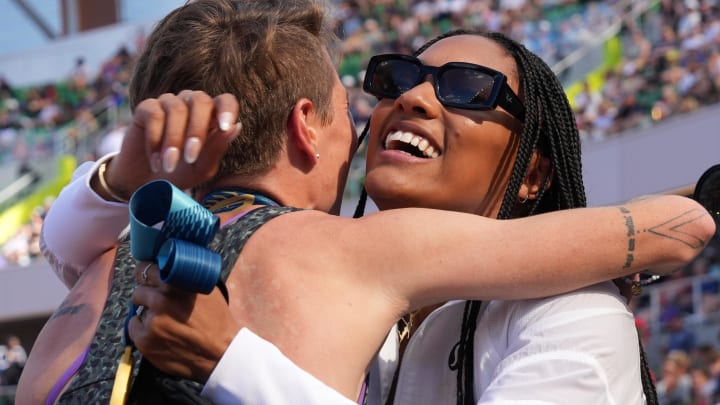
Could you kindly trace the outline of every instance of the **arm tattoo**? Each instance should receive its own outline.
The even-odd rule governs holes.
[[[693,249],[701,249],[706,245],[707,241],[687,232],[684,227],[697,221],[708,214],[702,210],[698,209],[693,209],[683,213],[649,229],[647,231],[659,236],[675,240]]]
[[[80,312],[84,308],[86,304],[82,303],[75,305],[69,305],[69,303],[63,302],[56,312],[50,317],[50,320],[62,317],[66,315],[74,315]]]
[[[629,210],[626,208],[621,206],[619,209],[623,213],[626,227],[627,228],[628,244],[628,250],[625,262],[622,269],[630,269],[634,260],[635,240],[634,236],[636,232],[635,233],[635,229],[634,222]]]

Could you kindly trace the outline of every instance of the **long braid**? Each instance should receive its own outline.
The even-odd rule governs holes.
[[[537,213],[585,206],[586,202],[579,156],[579,136],[571,110],[563,89],[556,77],[543,61],[520,44],[499,33],[489,33],[460,31],[453,34],[477,34],[493,40],[506,50],[515,59],[520,79],[520,96],[524,98],[526,114],[517,155],[498,216],[499,219],[512,218],[519,189],[527,173],[532,154],[538,148],[543,155],[549,157],[554,171],[553,186],[550,190],[541,189],[530,212]],[[457,405],[466,405],[474,402],[474,336],[481,305],[480,301],[467,301],[457,351],[459,359],[458,372]],[[548,185],[549,179],[544,179],[544,185]]]
[[[508,218],[513,207],[515,199],[529,162],[529,152],[538,147],[545,153],[549,153],[555,174],[554,179],[557,183],[545,199],[543,186],[530,213],[535,212],[535,208],[542,205],[537,213],[586,206],[586,197],[582,179],[581,150],[580,140],[571,107],[557,78],[535,54],[528,52],[525,48],[501,34],[493,33],[481,35],[494,40],[506,49],[515,58],[521,80],[521,94],[525,97],[526,116],[517,157],[498,218],[503,219]],[[458,385],[457,403],[463,405],[474,402],[474,383],[472,375],[474,352],[472,348],[477,319],[464,316],[458,352],[463,354],[459,368],[463,370],[463,386]],[[643,347],[639,340],[642,381],[643,389],[648,405],[654,405],[658,403],[656,392]],[[466,314],[479,313],[480,302],[471,301],[466,304]]]
[[[361,218],[364,214],[368,195],[363,183],[360,197],[357,204],[353,217],[354,218]],[[370,121],[368,120],[358,140],[358,149],[367,136],[369,131]]]
[[[654,383],[647,360],[646,354],[638,330],[638,340],[641,363],[641,376],[643,389],[646,399],[646,405],[658,405],[659,401]]]

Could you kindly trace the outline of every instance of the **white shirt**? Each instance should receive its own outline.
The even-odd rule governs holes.
[[[633,318],[613,282],[607,282],[569,293],[544,299],[490,302],[480,315],[475,336],[475,391],[477,404],[609,404],[626,405],[643,403],[638,340]],[[448,368],[448,356],[458,339],[464,305],[464,301],[453,301],[433,312],[423,323],[407,347],[401,368],[394,404],[455,404],[456,373]]]

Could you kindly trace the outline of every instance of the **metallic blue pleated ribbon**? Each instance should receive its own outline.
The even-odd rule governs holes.
[[[136,260],[157,261],[162,281],[189,291],[209,294],[217,284],[221,268],[222,260],[219,254],[208,249],[207,244],[212,240],[219,228],[219,218],[203,207],[189,196],[166,180],[156,180],[143,185],[133,195],[130,201],[130,245],[131,253]]]
[[[209,294],[218,282],[221,270],[222,260],[221,256],[207,248],[207,244],[213,239],[219,228],[219,218],[166,180],[157,180],[145,184],[134,193],[129,203],[130,217],[130,248],[132,256],[137,260],[150,261],[157,261],[161,281],[189,291]],[[135,314],[137,307],[133,302],[125,322],[124,337],[126,344],[133,345],[128,333],[128,323]]]

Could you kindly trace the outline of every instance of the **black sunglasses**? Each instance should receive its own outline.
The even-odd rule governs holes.
[[[438,67],[424,65],[421,61],[414,57],[400,54],[385,54],[374,56],[370,59],[362,88],[368,93],[380,98],[396,98],[421,83],[428,74],[433,76],[436,97],[443,106],[472,110],[493,110],[499,105],[523,123],[526,110],[519,98],[507,84],[507,78],[503,73],[480,65],[461,62],[451,62]]]

